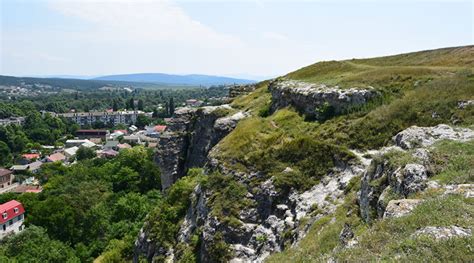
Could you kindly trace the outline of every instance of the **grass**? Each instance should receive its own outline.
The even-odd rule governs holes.
[[[270,256],[266,262],[320,262],[325,261],[330,257],[339,262],[360,262],[385,261],[422,262],[468,262],[474,260],[474,253],[470,246],[474,240],[473,238],[461,238],[442,241],[437,241],[427,237],[413,238],[412,234],[417,230],[426,226],[449,226],[454,225],[472,229],[474,225],[474,200],[457,195],[438,197],[428,200],[420,205],[409,215],[405,217],[388,219],[376,221],[372,226],[364,225],[358,217],[353,215],[347,216],[348,209],[353,205],[353,200],[347,197],[345,206],[339,207],[333,219],[329,216],[324,217],[315,222],[305,237],[296,246]],[[359,242],[357,246],[349,249],[340,247],[339,235],[345,222],[350,224]]]
[[[427,51],[370,59],[358,59],[317,63],[288,74],[285,78],[345,87],[360,87],[373,86],[382,93],[382,99],[321,122],[310,122],[290,108],[281,109],[269,115],[267,110],[271,102],[271,95],[268,91],[267,82],[262,82],[254,92],[236,98],[232,104],[233,108],[252,112],[252,116],[239,122],[235,130],[223,139],[217,146],[213,156],[230,169],[246,172],[257,171],[264,173],[259,180],[250,181],[248,188],[250,192],[263,181],[272,176],[281,192],[287,188],[306,189],[331,170],[341,159],[344,163],[351,159],[346,149],[376,149],[389,144],[395,134],[413,125],[432,126],[442,123],[474,127],[474,107],[458,108],[458,101],[474,100],[474,46],[464,47]],[[330,256],[341,262],[366,261],[474,261],[473,252],[467,244],[472,244],[473,238],[437,241],[427,238],[411,238],[412,233],[422,227],[456,225],[473,229],[474,204],[472,200],[457,196],[438,197],[440,193],[435,191],[422,196],[428,200],[418,207],[411,215],[401,218],[374,221],[372,225],[364,224],[359,216],[356,197],[360,182],[351,181],[344,204],[338,207],[335,214],[323,217],[316,221],[305,238],[296,246],[270,256],[267,262],[313,262],[326,261]],[[473,141],[466,144],[443,142],[434,146],[432,153],[432,169],[435,174],[433,178],[443,183],[464,183],[473,181]],[[345,223],[349,223],[360,241],[358,248],[344,249],[339,246],[339,234]],[[415,161],[409,152],[389,152],[383,158],[393,166],[401,166]],[[387,192],[387,201],[399,197],[392,192]],[[281,172],[287,167],[293,168],[290,173]],[[383,178],[377,183],[384,184]],[[238,190],[237,197],[242,195]]]
[[[289,73],[285,77],[292,79],[316,83],[322,83],[330,85],[338,85],[342,87],[357,86],[371,86],[383,88],[397,87],[400,88],[410,88],[422,82],[428,81],[436,78],[445,77],[468,68],[474,67],[474,46],[468,46],[464,47],[441,49],[368,59],[356,59],[340,61],[329,61],[321,62],[305,67],[293,72]]]
[[[430,163],[435,175],[432,179],[444,184],[457,184],[470,183],[474,182],[474,140],[465,143],[461,142],[451,141],[445,140],[447,141],[442,141],[436,144],[430,152]]]

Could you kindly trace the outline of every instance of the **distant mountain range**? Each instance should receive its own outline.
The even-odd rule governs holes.
[[[217,85],[240,84],[245,84],[254,83],[257,81],[253,80],[235,78],[218,76],[193,74],[187,75],[178,75],[159,73],[138,73],[136,74],[131,74],[111,75],[94,78],[94,80],[111,81],[120,81],[133,82],[152,83],[174,85],[208,86]]]

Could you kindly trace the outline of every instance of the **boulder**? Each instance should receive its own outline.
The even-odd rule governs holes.
[[[445,124],[440,124],[433,127],[421,127],[413,126],[409,128],[404,130],[393,137],[392,139],[396,145],[404,149],[410,149],[415,148],[426,147],[430,146],[438,141],[447,139],[451,140],[466,141],[474,138],[474,131],[470,129],[466,128],[454,128],[449,126]]]
[[[396,218],[401,217],[407,215],[412,212],[415,207],[419,205],[422,201],[423,200],[415,199],[402,199],[398,200],[393,200],[389,201],[384,213],[383,218]]]
[[[417,237],[425,235],[425,236],[429,236],[437,240],[447,239],[451,238],[455,238],[470,237],[472,234],[472,230],[467,228],[464,228],[456,226],[440,227],[432,226],[428,226],[416,231],[413,235],[413,236]]]
[[[411,163],[413,164],[408,164],[402,169],[397,170],[390,178],[391,184],[397,192],[406,196],[413,193],[423,190],[427,187],[428,173],[427,169],[421,164],[417,164]]]

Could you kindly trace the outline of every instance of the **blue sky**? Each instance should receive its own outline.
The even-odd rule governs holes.
[[[145,72],[159,72],[183,74],[196,73],[235,76],[277,76],[315,62],[325,60],[379,56],[435,48],[473,44],[473,1],[467,1],[385,0],[373,1],[311,0],[301,1],[219,1],[103,0],[1,0],[1,18],[0,75],[96,75]]]

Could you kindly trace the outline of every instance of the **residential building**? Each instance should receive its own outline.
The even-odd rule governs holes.
[[[193,99],[190,99],[186,100],[186,105],[192,107],[198,107],[202,105],[203,103],[204,102],[199,100]]]
[[[56,153],[52,154],[46,158],[46,161],[49,162],[55,162],[59,161],[62,162],[66,160],[67,159],[66,156],[61,153],[57,152],[59,153]]]
[[[76,136],[80,139],[88,139],[92,141],[91,137],[92,138],[100,138],[104,140],[106,140],[107,136],[111,133],[107,130],[85,130],[84,129],[76,131]]]
[[[82,146],[88,148],[92,148],[96,146],[96,144],[87,139],[69,139],[71,140],[67,140],[65,145],[67,146],[65,147],[72,147],[76,146],[78,147]]]
[[[22,158],[23,158],[29,161],[32,161],[40,158],[40,154],[38,153],[28,153],[26,154],[22,154]]]
[[[41,170],[41,166],[43,165],[43,162],[39,161],[37,161],[30,163],[28,166],[28,170],[32,173],[36,174],[37,173]]]
[[[23,117],[9,117],[11,118],[0,119],[0,126],[13,125],[11,124],[18,125],[23,125],[25,118]]]
[[[79,148],[80,147],[75,146],[74,147],[66,148],[64,151],[64,155],[69,159],[74,158],[76,154]]]
[[[13,184],[13,178],[14,180],[13,172],[9,170],[4,168],[0,168],[0,188],[6,188]]]
[[[79,112],[63,113],[55,114],[56,116],[65,118],[69,120],[73,121],[82,126],[87,125],[91,125],[95,123],[101,123],[113,125],[123,124],[128,125],[135,123],[139,114],[143,114],[143,111],[125,111],[109,112],[106,111],[102,112]]]
[[[24,229],[24,225],[23,224],[25,211],[22,204],[15,200],[11,200],[11,201],[4,203],[0,205],[0,239],[2,239],[6,236],[12,234],[18,233]]]
[[[117,147],[119,151],[125,149],[129,149],[133,147],[131,145],[127,143],[122,143],[124,144],[118,144]]]
[[[136,135],[129,135],[127,136],[123,136],[123,141],[125,142],[133,145],[133,144],[137,145],[135,144],[140,144],[141,142],[140,137],[139,137]]]
[[[104,150],[117,150],[118,148],[119,141],[107,141],[105,145],[103,147]]]

